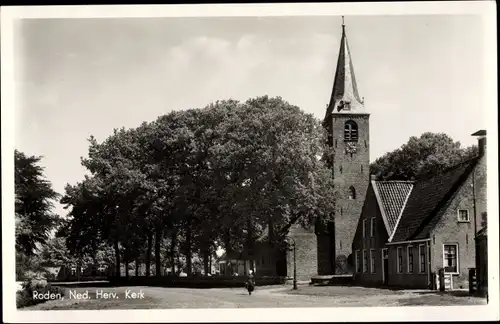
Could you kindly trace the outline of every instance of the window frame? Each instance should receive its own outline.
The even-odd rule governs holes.
[[[370,221],[370,237],[375,237],[375,217],[372,217]]]
[[[458,209],[457,212],[457,219],[459,223],[469,223],[471,222],[469,209],[464,208],[462,209]],[[466,211],[467,213],[467,220],[465,220],[461,219],[461,215],[460,214],[461,211]]]
[[[359,129],[358,125],[355,121],[350,119],[351,120],[347,120],[344,124],[344,141],[349,142],[358,142],[359,138]],[[352,135],[355,134],[355,136]]]
[[[442,249],[443,253],[443,268],[445,273],[448,274],[459,274],[460,267],[459,266],[459,247],[458,243],[443,243]],[[446,246],[455,246],[455,247],[456,271],[446,271],[446,267],[447,261],[445,249]]]
[[[374,249],[370,249],[370,273],[375,274],[376,272],[375,265],[376,261],[375,256],[375,251]]]
[[[355,190],[354,186],[350,186],[348,190],[349,190],[348,196],[349,200],[355,200],[357,195],[356,194],[356,188]]]
[[[368,255],[367,250],[363,250],[363,273],[368,273]]]
[[[366,218],[364,218],[363,221],[362,228],[363,232],[363,236],[361,237],[366,238]]]
[[[407,273],[411,273],[410,274],[414,273],[414,268],[413,245],[411,245],[411,244],[407,246]],[[411,268],[410,265],[410,257],[411,255]],[[412,253],[410,254],[410,247]]]
[[[361,273],[362,268],[360,266],[361,261],[360,258],[360,250],[356,250],[355,253],[355,259],[356,273]]]
[[[401,247],[397,247],[396,253],[397,255],[397,263],[396,261],[397,269],[397,273],[403,273],[403,258],[402,254],[403,248]]]
[[[427,260],[426,251],[426,245],[424,244],[419,244],[418,248],[419,258],[419,273],[425,273],[426,271]],[[423,261],[422,259],[422,255],[421,250],[423,247]],[[422,268],[422,260],[423,262],[423,271]]]

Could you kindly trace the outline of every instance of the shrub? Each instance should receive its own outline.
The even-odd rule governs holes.
[[[61,287],[53,286],[49,284],[44,280],[34,279],[24,281],[22,290],[17,292],[16,297],[16,304],[17,308],[21,308],[41,303],[42,303],[48,300],[44,299],[37,299],[33,298],[33,293],[37,292],[40,294],[45,294],[45,293],[65,295],[65,289]]]

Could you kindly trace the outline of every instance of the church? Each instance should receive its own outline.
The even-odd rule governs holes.
[[[328,131],[329,137],[328,141],[335,152],[335,157],[331,167],[335,186],[338,190],[336,209],[333,219],[326,228],[317,227],[307,230],[295,223],[285,230],[295,245],[297,279],[303,281],[318,275],[352,274],[354,265],[352,253],[352,242],[364,201],[369,182],[369,115],[358,92],[352,59],[347,39],[345,26],[343,23],[340,47],[332,91],[323,124]],[[268,243],[268,233],[264,233],[250,255],[226,255],[223,262],[225,268],[232,268],[243,274],[253,268],[258,276],[276,276],[293,277],[294,255],[293,251],[283,251]]]

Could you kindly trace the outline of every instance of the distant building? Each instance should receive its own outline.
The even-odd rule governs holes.
[[[355,281],[364,284],[383,285],[414,288],[427,288],[433,286],[436,279],[435,275],[441,268],[450,277],[454,289],[468,287],[468,269],[476,267],[475,252],[475,233],[483,224],[480,218],[486,211],[486,162],[485,151],[486,147],[485,130],[472,135],[483,134],[479,139],[479,156],[436,174],[415,182],[395,181],[371,181],[356,232],[352,247],[355,257]]]

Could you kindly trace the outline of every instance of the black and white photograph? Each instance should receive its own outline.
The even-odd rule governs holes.
[[[78,313],[78,322],[312,321],[498,320],[498,171],[496,7],[492,1],[436,2],[347,4],[349,3],[10,7],[2,8],[2,173],[3,295],[4,321],[61,322]]]

